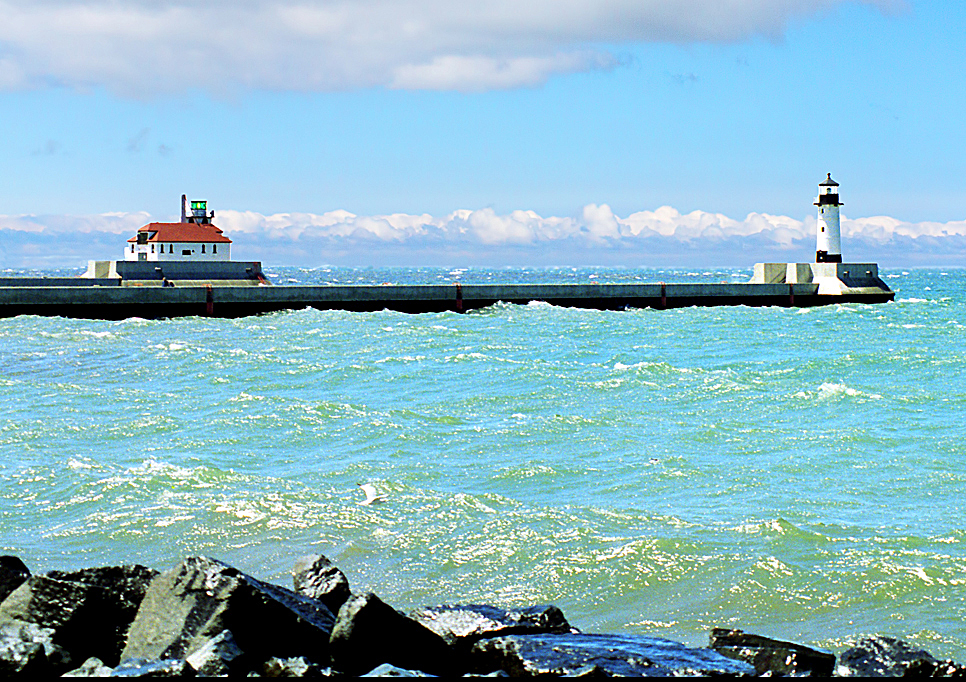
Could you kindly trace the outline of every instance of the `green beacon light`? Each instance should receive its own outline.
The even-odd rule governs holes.
[[[207,201],[190,201],[191,215],[193,219],[193,222],[204,223],[208,222],[207,207]]]

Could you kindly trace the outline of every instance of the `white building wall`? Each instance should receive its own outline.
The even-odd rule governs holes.
[[[129,244],[125,251],[125,260],[170,261],[230,261],[230,243],[201,243],[197,242],[181,243],[163,243],[135,244]]]

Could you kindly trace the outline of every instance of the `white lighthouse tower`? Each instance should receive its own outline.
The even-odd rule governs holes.
[[[814,203],[818,208],[816,235],[816,254],[814,262],[804,263],[755,263],[751,284],[778,285],[788,285],[788,306],[809,306],[826,296],[841,296],[841,301],[864,300],[862,296],[871,295],[886,297],[876,300],[893,300],[894,295],[878,276],[878,267],[876,263],[843,262],[841,248],[840,220],[839,207],[843,205],[839,200],[839,184],[832,179],[830,172],[824,181],[819,184],[819,194]],[[818,286],[810,289],[800,285]]]
[[[819,184],[819,195],[814,203],[818,208],[816,235],[816,262],[842,263],[839,207],[844,204],[839,202],[839,184],[832,179],[828,172],[826,180]]]

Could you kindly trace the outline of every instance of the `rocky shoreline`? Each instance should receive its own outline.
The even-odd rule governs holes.
[[[559,609],[551,605],[506,609],[488,605],[443,605],[402,613],[370,593],[354,594],[345,575],[324,556],[312,555],[296,562],[291,589],[261,581],[215,559],[194,557],[163,573],[137,564],[33,574],[19,557],[0,556],[0,676],[62,675],[75,677],[216,676],[318,677],[323,676],[781,676],[966,676],[966,666],[938,659],[899,640],[886,637],[865,638],[839,654],[730,629],[713,629],[707,647],[691,647],[658,637],[585,633],[572,626]]]

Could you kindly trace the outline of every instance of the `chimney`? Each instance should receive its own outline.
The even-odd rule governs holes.
[[[182,195],[181,210],[181,222],[183,223],[187,222],[186,207],[186,195],[184,194]]]

